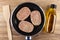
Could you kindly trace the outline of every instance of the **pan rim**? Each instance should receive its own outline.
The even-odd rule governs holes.
[[[13,26],[12,19],[13,13],[20,4],[19,5],[15,7],[13,11],[11,13],[10,17],[10,21],[11,27],[13,27],[15,29]],[[38,33],[40,32],[43,30],[46,20],[45,13],[41,7],[42,6],[39,6],[44,15],[44,23],[42,28]],[[27,3],[33,3],[31,2],[24,2]],[[20,34],[20,33],[15,30],[16,32]],[[35,34],[34,35],[38,34],[37,33]],[[35,4],[34,2],[33,4]],[[23,3],[22,2],[22,4],[23,4]]]

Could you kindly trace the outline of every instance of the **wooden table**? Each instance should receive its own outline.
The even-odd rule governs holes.
[[[12,11],[17,5],[22,3],[25,2],[33,2],[42,7],[44,10],[45,11],[47,7],[47,5],[51,5],[49,4],[54,3],[57,5],[57,14],[56,12],[57,16],[57,20],[56,24],[55,33],[54,34],[48,33],[40,33],[32,37],[32,40],[60,40],[60,0],[0,0],[0,40],[8,40],[7,33],[7,27],[5,26],[7,26],[5,21],[2,15],[2,8],[1,10],[2,5],[6,5],[9,4],[11,9],[11,13]],[[23,38],[25,37],[17,33],[14,29],[15,28],[12,28],[13,38],[13,40],[26,40]]]

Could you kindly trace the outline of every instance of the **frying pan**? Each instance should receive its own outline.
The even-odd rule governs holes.
[[[24,2],[26,3],[19,4],[14,10],[11,15],[10,21],[12,22],[10,23],[11,25],[18,33],[26,36],[26,40],[31,40],[31,36],[36,34],[40,31],[42,30],[45,20],[45,17],[44,12],[41,7],[40,7],[34,3],[28,2]],[[31,11],[38,10],[39,11],[41,15],[41,19],[42,21],[40,25],[36,26],[34,24],[34,28],[33,31],[29,33],[25,32],[23,32],[23,31],[19,29],[18,25],[21,21],[18,20],[16,16],[17,12],[22,8],[24,7],[28,7]],[[24,20],[27,21],[31,23],[32,23],[30,17],[30,16],[26,19]]]

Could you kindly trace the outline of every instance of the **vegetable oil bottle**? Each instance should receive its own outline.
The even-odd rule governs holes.
[[[55,29],[56,17],[56,5],[55,4],[51,4],[50,6],[45,13],[46,19],[46,23],[45,23],[43,31],[45,32],[52,33],[53,33]]]

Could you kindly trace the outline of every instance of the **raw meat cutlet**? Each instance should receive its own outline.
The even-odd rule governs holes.
[[[31,20],[34,25],[40,25],[41,21],[41,15],[39,11],[37,10],[33,11],[32,10],[31,17],[30,15]]]
[[[21,21],[19,24],[19,29],[23,31],[28,33],[33,31],[34,27],[30,22],[25,21]]]
[[[25,20],[30,14],[30,9],[28,7],[25,7],[21,8],[17,14],[18,15],[16,15],[19,20]]]

